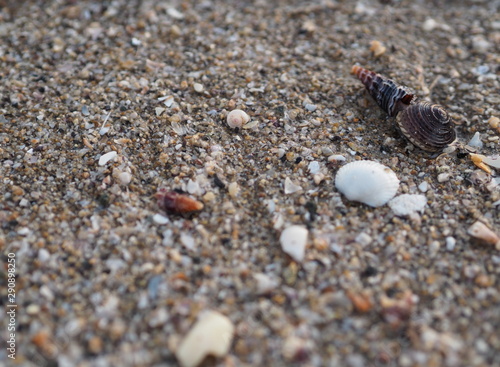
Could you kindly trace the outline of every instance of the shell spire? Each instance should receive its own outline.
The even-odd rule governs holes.
[[[353,66],[351,72],[363,83],[370,94],[381,108],[391,117],[396,116],[397,125],[402,134],[412,143],[423,150],[430,152],[437,152],[442,150],[448,146],[456,140],[456,134],[453,120],[446,110],[442,106],[425,102],[417,102],[411,92],[406,88],[398,85],[390,79],[358,66]]]
[[[406,108],[412,100],[414,96],[407,88],[398,85],[391,80],[374,72],[355,65],[352,68],[351,73],[357,76],[359,80],[363,83],[370,94],[381,108],[390,116],[393,117],[400,111]]]

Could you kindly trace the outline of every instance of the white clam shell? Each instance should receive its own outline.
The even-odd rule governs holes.
[[[394,197],[399,187],[399,181],[395,173],[389,168],[377,162],[371,161],[356,161],[343,166],[337,173],[335,180],[335,185],[338,191],[342,193],[348,200],[360,202],[376,208],[385,204]]]

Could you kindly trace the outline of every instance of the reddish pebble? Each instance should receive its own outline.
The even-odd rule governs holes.
[[[178,193],[174,191],[168,191],[164,188],[162,188],[154,195],[156,199],[157,197],[159,207],[163,210],[168,213],[175,214],[183,214],[201,210],[204,206],[204,204],[186,195]]]

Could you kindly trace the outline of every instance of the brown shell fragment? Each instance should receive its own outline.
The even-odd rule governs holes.
[[[157,200],[159,207],[167,213],[174,214],[185,214],[193,212],[202,210],[204,206],[202,202],[196,200],[186,195],[173,191],[169,191],[165,188],[161,188],[154,196]]]
[[[450,116],[442,106],[436,104],[432,104],[428,102],[421,102],[410,106],[399,113],[396,119],[398,126],[405,137],[415,145],[423,150],[430,152],[437,152],[442,150],[456,140],[456,133],[454,128],[454,124]]]

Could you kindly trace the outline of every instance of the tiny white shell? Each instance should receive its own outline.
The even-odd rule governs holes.
[[[298,262],[302,262],[305,256],[305,250],[307,245],[308,231],[304,226],[296,225],[291,225],[282,231],[280,237],[280,243],[282,248],[284,252],[291,256],[294,260]]]
[[[395,173],[387,167],[377,162],[371,161],[356,161],[343,166],[337,173],[335,180],[335,185],[338,191],[345,195],[348,200],[360,202],[376,208],[385,204],[394,197],[399,187],[399,181]]]
[[[117,156],[117,152],[115,151],[110,151],[110,152],[103,154],[99,159],[98,164],[101,166],[105,165],[107,163],[112,160]]]
[[[247,113],[242,110],[238,109],[235,109],[230,112],[227,116],[227,124],[232,128],[240,128],[247,123],[250,119],[250,118]]]
[[[406,216],[418,211],[422,212],[427,204],[427,200],[424,195],[412,194],[404,194],[400,195],[389,201],[388,205],[397,216]]]

